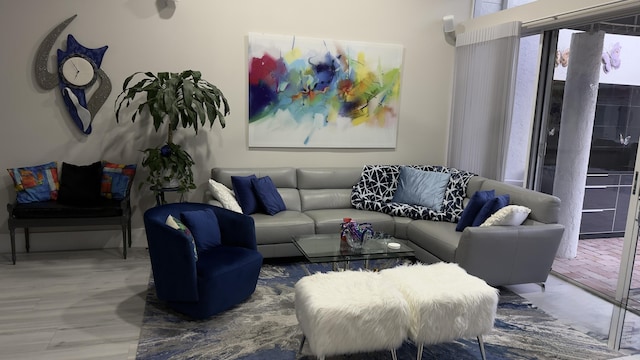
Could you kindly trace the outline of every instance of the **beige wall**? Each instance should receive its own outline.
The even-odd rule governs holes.
[[[189,130],[187,138],[176,137],[185,145],[197,161],[196,182],[200,187],[188,197],[195,202],[201,200],[210,168],[216,166],[358,166],[369,163],[420,163],[443,164],[445,159],[454,48],[444,43],[441,17],[451,13],[458,19],[468,18],[472,1],[422,0],[404,0],[397,2],[378,0],[327,0],[316,3],[295,0],[259,1],[181,0],[174,12],[166,8],[164,1],[116,0],[66,0],[48,1],[36,0],[6,1],[0,3],[0,70],[5,86],[0,101],[3,128],[0,132],[0,168],[39,164],[54,160],[84,165],[99,160],[133,163],[141,161],[139,149],[161,144],[164,139],[152,133],[150,123],[125,121],[117,124],[114,117],[113,103],[125,78],[135,71],[178,71],[186,69],[200,69],[204,77],[219,86],[230,101],[232,112],[223,131],[217,124],[212,131],[203,131],[195,138]],[[247,145],[247,92],[246,37],[249,32],[256,32],[399,44],[404,45],[404,71],[402,82],[397,148],[392,150],[277,150],[249,149]],[[44,91],[36,86],[33,76],[33,57],[40,42],[52,28],[73,14],[79,15],[65,30],[54,48],[63,48],[66,35],[71,33],[86,47],[109,46],[101,66],[113,82],[113,93],[93,121],[93,134],[82,136],[75,128],[65,110],[58,90]],[[32,246],[33,250],[82,247],[89,238],[100,238],[109,233],[108,239],[91,240],[99,246],[117,246],[120,233],[115,232],[48,234],[43,242],[35,234]],[[134,227],[141,228],[141,212],[154,204],[149,191],[134,191]],[[0,177],[0,203],[4,204],[16,198],[7,173]],[[8,252],[6,214],[4,210],[0,215],[0,252]],[[20,234],[18,248],[24,249]],[[140,171],[138,181],[145,175]],[[51,64],[56,60],[52,53]]]
[[[196,137],[190,135],[182,141],[197,161],[196,178],[199,188],[187,198],[196,202],[202,199],[210,168],[216,166],[350,166],[371,163],[445,163],[454,49],[443,40],[441,19],[445,15],[454,15],[457,23],[466,21],[471,11],[471,0],[403,0],[399,1],[371,0],[326,0],[317,4],[295,0],[261,1],[181,0],[174,12],[166,8],[163,0],[148,1],[132,0],[62,0],[52,1],[32,0],[10,1],[0,0],[0,66],[4,87],[0,101],[2,112],[0,139],[0,168],[8,168],[54,161],[84,164],[99,160],[118,162],[137,163],[141,160],[139,150],[160,144],[164,139],[152,133],[148,122],[114,122],[113,103],[124,79],[135,71],[178,71],[186,69],[200,69],[205,78],[218,85],[229,99],[232,109],[227,128],[222,131],[217,124],[212,131],[203,131]],[[392,150],[257,150],[247,148],[247,90],[246,37],[249,32],[257,32],[400,44],[404,46],[404,63],[397,148]],[[53,27],[73,14],[79,15],[62,34],[54,49],[63,48],[63,38],[71,32],[86,47],[110,46],[101,65],[113,83],[114,89],[107,102],[94,119],[92,135],[82,136],[72,124],[57,90],[43,91],[36,86],[33,76],[33,57],[40,42]],[[119,246],[119,231],[98,232],[36,234],[32,243],[32,250]],[[554,12],[554,8],[565,10],[584,6],[585,0],[559,1],[542,0],[525,15],[535,18]],[[151,194],[145,190],[133,193],[134,226],[141,235],[141,212],[154,204]],[[9,175],[0,176],[0,204],[15,200]],[[9,251],[5,211],[0,215],[0,254]],[[466,26],[504,22],[515,13],[506,12],[501,16],[488,18]],[[24,249],[21,233],[18,238],[18,250]]]

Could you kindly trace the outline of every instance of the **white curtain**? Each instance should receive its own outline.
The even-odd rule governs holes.
[[[453,167],[473,172],[488,178],[504,181],[510,130],[521,27],[521,22],[510,22],[493,27],[463,33],[456,38],[456,46],[453,96],[449,136],[448,155],[447,165]]]

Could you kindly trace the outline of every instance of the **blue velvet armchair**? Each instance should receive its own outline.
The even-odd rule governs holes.
[[[199,203],[173,203],[151,208],[144,213],[144,221],[157,297],[173,309],[194,319],[203,319],[224,311],[249,298],[255,290],[263,258],[257,250],[254,221],[251,217],[207,204]],[[165,223],[170,214],[176,219],[189,220],[184,224],[188,228],[193,227],[192,231],[176,230]],[[219,245],[204,247],[203,240],[208,241],[209,232],[213,230],[218,234],[216,227],[219,228]],[[199,216],[185,219],[185,214],[195,214]]]

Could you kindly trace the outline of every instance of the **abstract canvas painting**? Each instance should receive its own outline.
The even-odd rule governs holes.
[[[308,38],[293,36],[250,33],[249,38],[248,63],[249,97],[248,137],[250,147],[363,148],[395,148],[396,144],[399,114],[399,94],[402,71],[403,49],[400,45]]]

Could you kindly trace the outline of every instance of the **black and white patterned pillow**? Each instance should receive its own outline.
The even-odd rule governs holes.
[[[420,165],[406,165],[419,170],[450,173],[450,178],[446,190],[442,208],[440,212],[418,205],[412,205],[392,202],[393,196],[397,188],[401,165],[365,165],[360,180],[353,188],[351,196],[351,204],[358,209],[382,212],[390,215],[408,217],[415,219],[423,219],[439,221],[457,222],[464,208],[463,200],[466,196],[466,188],[469,181],[475,174],[469,172],[442,166]]]

